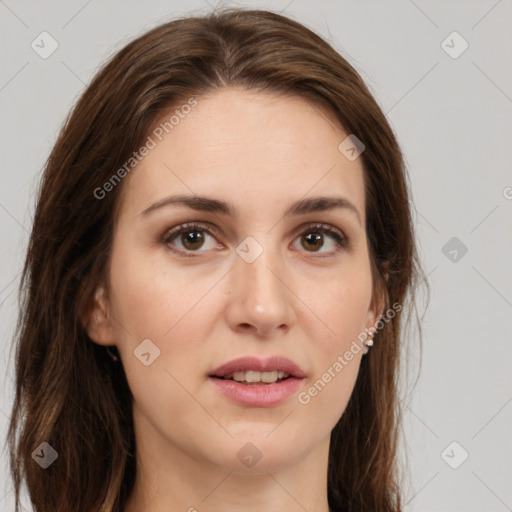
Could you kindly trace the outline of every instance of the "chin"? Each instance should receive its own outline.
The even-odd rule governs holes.
[[[284,436],[280,436],[275,433],[268,435],[272,430],[262,429],[260,424],[259,429],[255,430],[255,435],[236,436],[222,447],[222,455],[215,457],[217,465],[221,466],[226,470],[238,474],[264,474],[281,470],[294,465],[304,457],[305,439],[301,442]],[[208,446],[216,445],[213,443]],[[301,450],[296,449],[300,446]]]

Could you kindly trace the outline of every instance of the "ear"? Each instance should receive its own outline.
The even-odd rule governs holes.
[[[375,291],[368,313],[367,318],[367,323],[366,327],[372,335],[377,329],[377,325],[379,321],[384,313],[385,303],[384,297],[384,293],[382,292]]]
[[[382,278],[375,285],[375,287],[367,318],[367,329],[371,329],[370,333],[374,333],[376,330],[376,326],[384,314],[388,295],[386,283],[389,279],[389,275],[388,271],[389,265],[389,261],[386,261],[382,264],[384,271]]]
[[[109,346],[115,345],[115,339],[112,319],[109,315],[109,305],[106,291],[104,286],[100,286],[94,291],[94,296],[82,320],[85,329],[91,339],[100,345]]]

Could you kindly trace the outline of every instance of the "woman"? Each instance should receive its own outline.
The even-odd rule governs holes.
[[[420,274],[413,233],[406,175],[399,147],[385,117],[355,70],[322,39],[295,21],[267,11],[228,9],[202,17],[188,17],[161,25],[126,46],[103,67],[73,109],[48,160],[43,177],[21,285],[23,300],[17,338],[15,399],[9,433],[12,472],[18,501],[20,483],[25,480],[35,511],[133,512],[246,510],[393,511],[402,510],[396,458],[400,408],[397,388],[403,306],[414,305],[414,288]]]

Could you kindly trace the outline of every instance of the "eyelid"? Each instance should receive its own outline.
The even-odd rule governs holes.
[[[182,231],[200,229],[220,237],[222,232],[212,224],[202,221],[190,221],[176,226],[170,229],[165,231],[161,239],[162,243],[167,243],[174,235],[179,233]]]
[[[335,233],[341,238],[345,240],[349,240],[342,230],[331,224],[320,222],[316,222],[307,222],[303,224],[296,228],[295,233],[300,233],[306,230],[310,229],[312,230],[316,228],[318,229],[322,229],[326,231]]]

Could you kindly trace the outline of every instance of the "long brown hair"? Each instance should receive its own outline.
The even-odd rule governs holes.
[[[122,512],[136,475],[135,444],[131,405],[132,396],[121,364],[115,364],[105,350],[89,339],[81,320],[104,273],[111,245],[121,183],[99,199],[96,193],[142,144],[157,122],[173,106],[226,86],[299,96],[332,112],[347,133],[356,135],[364,144],[363,160],[366,200],[366,226],[375,292],[383,291],[387,310],[395,304],[414,305],[414,293],[422,273],[415,246],[408,180],[399,146],[385,117],[357,72],[326,41],[296,21],[268,11],[227,8],[203,16],[185,17],[161,25],[123,47],[96,75],[71,112],[46,163],[20,286],[20,313],[15,341],[15,397],[8,433],[11,470],[19,512],[20,487],[25,480],[35,512]],[[394,512],[402,510],[397,455],[401,411],[399,393],[400,334],[404,308],[376,334],[375,344],[362,360],[356,384],[346,410],[332,432],[328,471],[328,500],[334,510]],[[45,441],[59,453],[56,461],[43,471],[31,455]]]

